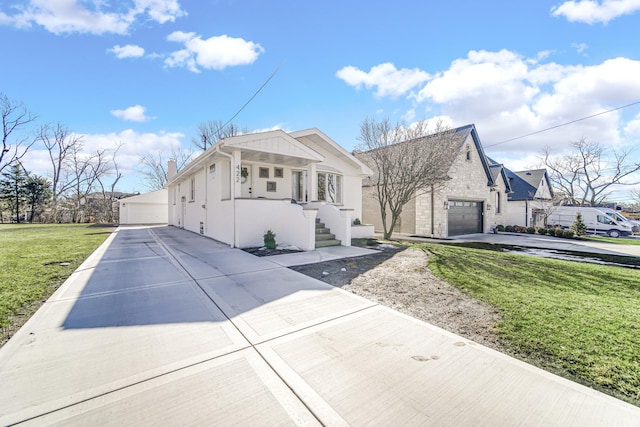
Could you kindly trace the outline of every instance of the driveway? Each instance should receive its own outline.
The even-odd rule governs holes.
[[[0,351],[0,424],[50,425],[326,425],[556,425],[561,426],[640,425],[639,408],[548,373],[463,338],[295,272],[268,258],[259,258],[198,235],[171,227],[141,228],[120,228],[84,263]]]

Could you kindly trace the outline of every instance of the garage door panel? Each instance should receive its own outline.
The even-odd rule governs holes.
[[[448,221],[448,235],[451,236],[484,232],[483,231],[483,222],[482,218],[483,206],[483,202],[479,202],[456,200],[449,200]]]

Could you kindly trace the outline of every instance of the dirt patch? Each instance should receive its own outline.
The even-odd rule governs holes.
[[[361,296],[479,343],[500,351],[505,351],[505,347],[501,342],[494,329],[499,317],[498,312],[488,305],[465,294],[456,288],[433,275],[427,267],[428,253],[415,249],[395,250],[384,250],[377,254],[294,267],[292,269]]]

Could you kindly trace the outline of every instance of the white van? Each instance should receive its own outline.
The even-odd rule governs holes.
[[[558,206],[550,209],[550,213],[547,218],[547,225],[552,226],[559,226],[563,228],[569,228],[575,220],[578,213],[582,214],[582,219],[587,227],[587,234],[597,234],[606,235],[613,237],[627,236],[632,234],[632,227],[629,223],[615,219],[599,208],[588,207]]]
[[[615,210],[610,208],[598,208],[610,216],[615,220],[625,222],[631,226],[634,234],[640,232],[640,222],[628,219]]]

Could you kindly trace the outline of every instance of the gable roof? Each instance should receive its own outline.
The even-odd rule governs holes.
[[[289,135],[304,144],[311,144],[315,146],[321,145],[335,156],[344,160],[358,170],[363,175],[370,176],[374,173],[370,168],[346,150],[317,128],[307,129],[289,133]]]
[[[493,172],[490,166],[490,160],[485,154],[481,142],[474,124],[470,124],[449,130],[448,130],[412,140],[401,142],[398,144],[403,144],[415,142],[426,143],[434,142],[435,143],[439,141],[437,135],[446,132],[453,132],[453,138],[458,144],[460,150],[470,136],[479,155],[482,167],[487,178],[487,186],[492,187],[498,185],[498,179],[501,174],[507,187],[506,192],[510,192],[509,185],[509,181],[505,173],[502,169],[502,165],[498,165]],[[448,169],[449,171],[456,158],[452,158]],[[369,184],[375,181],[375,175],[368,180]],[[368,151],[382,150],[388,147],[381,147]],[[365,156],[367,152],[360,152],[359,156]]]
[[[488,157],[485,154],[476,129],[474,124],[470,124],[454,129],[456,136],[460,135],[460,147],[466,141],[468,136],[471,136],[481,161],[482,166],[488,179],[487,186],[497,186],[497,179],[501,172],[497,171],[492,173]],[[505,183],[509,183],[505,176]]]
[[[545,180],[551,195],[553,195],[553,191],[549,181],[546,169],[539,169],[514,172],[506,169],[507,175],[509,179],[512,190],[512,193],[509,195],[508,200],[516,201],[519,200],[533,200],[541,182]]]

